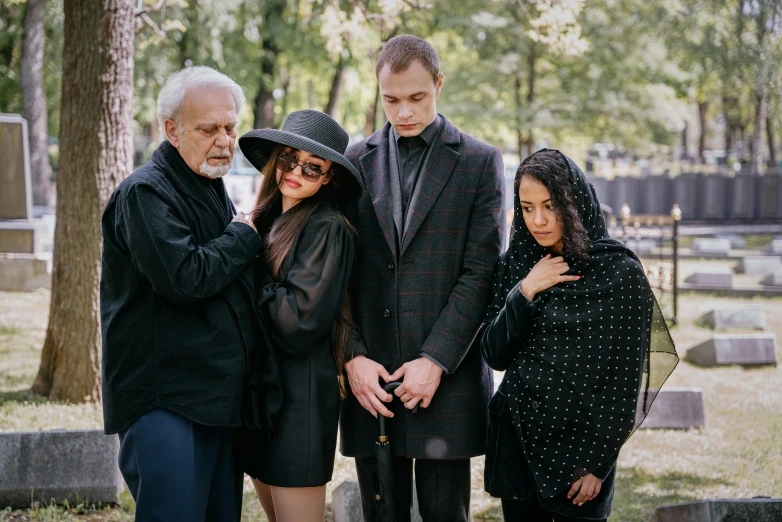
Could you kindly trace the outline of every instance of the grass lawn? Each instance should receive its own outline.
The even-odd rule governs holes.
[[[682,361],[666,386],[703,388],[706,405],[706,429],[684,431],[662,430],[637,432],[622,450],[612,522],[654,521],[654,507],[663,504],[718,497],[750,498],[756,496],[782,497],[782,367],[746,370],[738,367],[702,369]],[[45,430],[63,428],[99,428],[103,425],[100,407],[92,404],[80,405],[54,403],[27,393],[37,371],[46,326],[49,298],[48,291],[33,293],[0,293],[0,431]],[[766,310],[767,330],[782,340],[782,299],[739,300],[689,294],[680,298],[680,325],[672,331],[680,356],[690,347],[709,337],[711,332],[696,325],[696,318],[720,304],[758,303]],[[40,506],[14,511],[0,511],[0,521],[133,521],[133,502],[126,491],[121,506],[101,509],[88,506],[71,508]],[[498,501],[483,493],[483,458],[477,458],[472,461],[473,479],[472,511],[475,521],[502,520]],[[250,484],[246,481],[243,521],[265,521]],[[355,477],[353,462],[338,455],[334,477],[329,486],[328,501],[332,490],[344,480]]]

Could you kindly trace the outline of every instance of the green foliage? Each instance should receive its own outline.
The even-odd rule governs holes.
[[[236,79],[244,88],[249,102],[242,112],[240,131],[252,129],[260,98],[273,96],[274,125],[280,125],[287,112],[303,108],[326,108],[338,68],[344,68],[342,96],[335,117],[354,135],[361,135],[377,89],[373,65],[383,41],[394,34],[413,33],[428,39],[439,50],[445,82],[438,108],[464,130],[509,150],[517,150],[520,143],[549,144],[580,153],[591,142],[608,142],[641,152],[670,150],[679,140],[683,127],[698,129],[696,104],[703,102],[710,120],[720,119],[749,137],[754,121],[758,72],[767,72],[766,100],[773,127],[782,128],[782,72],[772,64],[782,62],[781,0],[590,0],[537,0],[390,1],[378,0],[168,0],[160,11],[156,0],[142,2],[160,30],[140,29],[136,40],[134,110],[138,134],[147,137],[136,144],[150,153],[156,141],[156,96],[167,76],[187,64],[203,64],[218,68]],[[20,112],[19,68],[24,0],[5,0],[0,3],[0,112]],[[58,135],[63,18],[61,0],[47,1],[45,78],[51,136]],[[772,26],[762,46],[758,37],[762,21]]]

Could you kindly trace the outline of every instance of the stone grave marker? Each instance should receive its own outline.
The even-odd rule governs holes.
[[[657,243],[656,240],[648,238],[640,238],[638,239],[632,238],[626,240],[626,246],[634,252],[637,253],[649,253],[653,251]]]
[[[718,308],[704,314],[699,320],[704,323],[709,327],[716,330],[721,330],[735,328],[742,328],[749,329],[764,330],[766,324],[764,311],[761,306],[753,305],[747,305],[743,306],[735,306]]]
[[[639,428],[644,429],[674,429],[705,428],[705,414],[702,389],[698,388],[667,388],[658,391],[648,415]]]
[[[763,251],[768,253],[777,254],[782,254],[782,239],[775,239],[763,247]]]
[[[720,234],[715,234],[714,237],[718,239],[727,239],[731,242],[731,247],[735,249],[742,249],[746,248],[747,244],[743,237],[737,234],[729,233],[724,233]]]
[[[765,286],[782,287],[782,270],[778,270],[768,275],[761,280],[761,284]]]
[[[706,238],[695,238],[692,243],[691,250],[698,253],[711,254],[726,255],[730,252],[732,247],[730,239]]]
[[[101,430],[57,430],[38,432],[12,432],[0,433],[0,507],[29,507],[32,501],[63,503],[67,501],[71,505],[85,502],[96,503],[118,503],[120,493],[125,486],[117,464],[119,446],[118,436],[105,436]]]
[[[332,492],[332,509],[334,517],[334,522],[363,522],[363,509],[361,503],[360,490],[357,480],[345,480]],[[417,493],[414,481],[413,486],[413,506],[410,518],[411,522],[421,522],[422,518],[418,509]]]
[[[775,499],[763,497],[759,497],[751,499],[714,499],[681,503],[661,506],[656,509],[656,513],[658,522],[777,522],[782,521],[782,499]]]
[[[736,267],[736,272],[739,273],[757,275],[764,275],[772,273],[777,270],[782,268],[782,256],[745,256]]]
[[[27,123],[20,115],[0,114],[0,157],[2,157],[2,168],[0,168],[0,185],[3,189],[0,193],[0,220],[28,220],[32,218],[32,196],[30,188],[30,170]]]
[[[701,269],[688,276],[685,280],[686,283],[690,283],[694,285],[711,286],[724,287],[728,288],[732,286],[733,281],[733,277],[735,273],[733,269],[725,268],[710,268],[706,269]]]
[[[769,365],[777,365],[776,341],[774,334],[715,334],[712,338],[692,348],[687,351],[687,359],[700,366],[709,367],[724,365],[741,365],[746,366]]]
[[[35,228],[32,221],[32,194],[31,190],[27,122],[19,115],[0,114],[0,155],[2,162],[0,169],[0,235],[0,291],[31,291],[41,287],[50,287],[50,277],[46,268],[46,262],[36,259]]]

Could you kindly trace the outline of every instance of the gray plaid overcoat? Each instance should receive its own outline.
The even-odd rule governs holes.
[[[347,358],[362,354],[384,365],[390,373],[426,352],[448,369],[429,407],[413,416],[396,398],[391,407],[396,416],[387,423],[394,455],[415,458],[457,459],[484,454],[486,438],[487,406],[493,391],[492,373],[480,356],[479,343],[471,347],[486,313],[493,270],[500,253],[503,230],[503,165],[500,150],[459,131],[445,118],[420,176],[408,210],[409,216],[402,242],[397,239],[389,171],[389,123],[370,137],[349,147],[345,154],[361,173],[365,189],[352,216],[359,234],[351,291],[354,318],[362,333]],[[364,457],[373,455],[377,432],[377,422],[350,393],[343,403],[340,423],[341,451],[345,456]]]

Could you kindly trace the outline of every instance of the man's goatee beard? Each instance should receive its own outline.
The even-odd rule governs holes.
[[[226,175],[229,171],[231,167],[230,156],[228,156],[229,162],[224,165],[219,165],[213,166],[208,163],[209,157],[205,158],[202,164],[200,165],[199,170],[201,174],[211,179],[215,179],[220,178]]]

